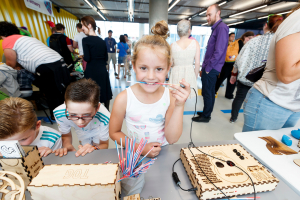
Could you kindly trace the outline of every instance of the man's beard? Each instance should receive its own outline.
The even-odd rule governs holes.
[[[207,24],[211,26],[212,26],[216,23],[216,19],[212,20]]]

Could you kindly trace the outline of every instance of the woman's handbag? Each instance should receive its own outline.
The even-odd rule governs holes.
[[[266,62],[263,62],[265,63],[261,66],[251,70],[246,76],[246,80],[247,79],[250,81],[255,83],[257,81],[262,77],[266,66]]]

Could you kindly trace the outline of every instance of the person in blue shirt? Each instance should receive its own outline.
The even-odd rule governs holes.
[[[112,32],[113,34],[112,30],[109,30],[108,33],[108,37],[105,38],[106,45],[108,54],[108,58],[106,67],[109,73],[109,69],[110,61],[112,60],[114,68],[115,76],[117,76],[115,64],[116,64],[116,48],[115,48],[117,44],[114,38],[112,38]]]
[[[50,47],[50,37],[52,36],[49,36],[46,41],[47,42],[47,46]],[[52,30],[52,34],[51,35],[56,33],[56,28],[54,27],[52,27],[51,32]]]
[[[127,52],[129,49],[128,44],[126,42],[125,37],[124,35],[120,35],[120,41],[117,45],[117,52],[119,53],[118,60],[118,76],[115,78],[119,79],[120,69],[122,62],[125,65],[126,60],[127,56]],[[126,71],[124,68],[123,72],[124,70],[124,78],[126,78]]]

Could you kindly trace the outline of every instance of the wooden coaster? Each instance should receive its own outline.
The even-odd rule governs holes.
[[[300,168],[300,159],[297,159],[293,160],[295,164],[299,166]]]

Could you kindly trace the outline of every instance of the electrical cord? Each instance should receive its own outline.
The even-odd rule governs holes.
[[[193,120],[191,121],[190,134],[190,138],[191,142],[188,144],[188,148],[197,164],[197,165],[202,172],[213,186],[217,189],[229,200],[230,198],[219,188],[211,181],[203,170],[200,166],[195,156],[191,150],[190,147],[195,148],[200,152],[215,159],[219,160],[226,163],[230,166],[232,166],[232,161],[226,161],[219,158],[217,158],[202,151],[195,146],[192,139],[192,130]],[[178,173],[174,172],[174,167],[176,163],[180,160],[180,158],[174,162],[172,169],[172,176],[176,184],[184,191],[194,191],[198,189],[196,188],[191,188],[187,190],[181,188],[180,184],[181,184],[177,174]],[[253,180],[252,179],[249,174],[242,169],[236,165],[233,166],[236,167],[246,174],[250,179],[251,180],[254,192],[254,200],[256,200],[256,192]],[[195,109],[193,117],[195,117],[196,113],[197,99],[197,93],[195,89],[193,88],[192,88],[196,94]]]

